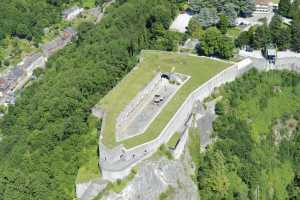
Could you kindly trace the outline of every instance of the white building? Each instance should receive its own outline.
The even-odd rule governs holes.
[[[274,8],[274,4],[273,4],[272,0],[256,0],[256,8],[255,12],[258,13],[267,13],[272,12],[273,8]]]
[[[274,4],[273,6],[273,4],[272,0],[256,0],[255,12],[258,13],[267,13],[272,12]]]
[[[82,8],[80,8],[76,6],[71,8],[70,8],[63,11],[63,18],[68,21],[71,21],[76,18],[79,14],[83,12],[85,10]]]

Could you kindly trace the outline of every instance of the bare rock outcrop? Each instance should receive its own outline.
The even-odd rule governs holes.
[[[172,188],[172,192],[168,192],[168,199],[177,200],[187,199],[191,200],[195,200],[199,199],[198,190],[196,184],[192,180],[188,170],[186,170],[186,166],[182,160],[169,160],[165,158],[162,158],[157,161],[149,160],[142,163],[139,168],[138,172],[135,177],[127,186],[121,193],[112,192],[102,199],[109,200],[154,200],[158,199],[161,193],[166,192],[168,188]]]

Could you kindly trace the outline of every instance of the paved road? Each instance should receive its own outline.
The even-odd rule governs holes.
[[[266,59],[262,56],[261,51],[245,52],[247,51],[241,50],[240,49],[239,55],[242,59],[246,58],[250,58],[253,62],[253,65],[257,68],[262,70],[267,69],[283,69],[287,67],[299,68],[300,66],[300,53],[298,53],[290,51],[285,51],[277,52],[277,57],[275,65],[270,65]]]
[[[267,23],[270,23],[272,18],[274,15],[274,13],[272,12],[268,13],[254,13],[252,17],[246,18],[237,18],[236,22],[237,24],[241,24],[242,23],[247,25],[247,26],[242,28],[242,31],[247,31],[253,26],[257,25],[261,25],[263,24],[260,20],[260,19],[265,18],[267,19]]]

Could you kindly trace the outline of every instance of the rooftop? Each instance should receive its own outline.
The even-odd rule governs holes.
[[[273,3],[273,1],[271,0],[256,0],[256,5],[269,5]]]

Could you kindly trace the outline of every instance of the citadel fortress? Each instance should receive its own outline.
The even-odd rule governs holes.
[[[174,158],[178,158],[183,151],[191,123],[194,105],[196,101],[202,101],[211,95],[214,89],[228,82],[233,81],[251,68],[251,59],[245,59],[237,63],[226,63],[227,67],[217,73],[213,76],[208,78],[206,82],[200,85],[189,94],[181,104],[179,108],[156,137],[140,144],[127,147],[121,142],[129,139],[133,139],[137,136],[142,136],[149,127],[158,116],[163,115],[162,111],[171,101],[185,84],[190,81],[192,75],[179,73],[174,68],[170,71],[158,71],[146,85],[143,89],[138,92],[135,96],[118,114],[115,119],[113,134],[109,137],[115,137],[116,144],[114,146],[106,145],[103,141],[107,130],[105,127],[108,123],[107,111],[101,107],[101,103],[93,108],[93,115],[102,120],[102,127],[100,132],[99,147],[99,153],[100,157],[99,164],[103,178],[112,181],[126,177],[134,166],[147,158],[151,157],[158,149],[163,144],[167,143],[175,133],[180,133],[180,138],[173,152]],[[210,58],[204,58],[212,60],[212,62],[226,62]],[[196,59],[204,59],[202,56]],[[120,84],[126,84],[122,80]],[[197,75],[193,74],[195,80]]]

